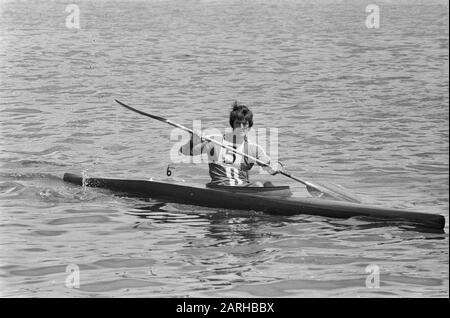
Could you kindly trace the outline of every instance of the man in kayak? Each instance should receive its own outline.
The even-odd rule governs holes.
[[[208,158],[211,181],[208,185],[227,186],[273,186],[270,181],[265,183],[249,181],[249,170],[254,166],[255,161],[247,157],[237,154],[230,150],[209,141],[202,140],[197,136],[192,134],[189,142],[182,146],[179,150],[181,154],[192,156],[207,154]],[[262,147],[254,143],[249,142],[247,136],[249,130],[253,125],[253,113],[244,104],[239,104],[235,100],[230,113],[229,122],[233,131],[222,136],[210,136],[208,137],[235,149],[240,152],[249,155],[269,165],[267,166],[261,165],[266,171],[273,175],[283,170],[279,163],[272,163],[270,159],[266,154]]]

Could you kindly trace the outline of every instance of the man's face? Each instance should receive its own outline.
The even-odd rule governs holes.
[[[243,136],[247,135],[247,134],[250,128],[249,125],[250,124],[246,121],[241,121],[237,119],[236,119],[233,124],[233,133],[237,135]]]

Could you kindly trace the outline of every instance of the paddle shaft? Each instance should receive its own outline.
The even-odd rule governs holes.
[[[159,121],[164,122],[172,126],[183,130],[196,135],[202,140],[205,140],[211,142],[231,151],[236,154],[243,156],[255,161],[257,163],[262,166],[270,167],[270,165],[254,157],[239,151],[232,147],[225,145],[220,142],[205,136],[202,136],[194,131],[184,126],[171,121],[165,118],[158,116],[152,115],[134,108],[123,103],[115,99],[116,102],[122,106],[141,115],[149,117]],[[281,174],[303,184],[308,188],[311,188],[323,193],[328,194],[336,198],[343,199],[354,202],[359,202],[359,201],[349,196],[339,193],[338,196],[330,194],[330,192],[322,187],[303,180],[288,173],[283,171],[277,171]]]
[[[114,100],[122,106],[128,109],[140,114],[166,123],[174,127],[181,129],[190,133],[198,136],[201,140],[205,140],[214,143],[239,155],[244,156],[254,161],[260,165],[269,167],[270,165],[252,156],[239,151],[236,149],[206,136],[203,136],[195,132],[195,131],[184,126],[173,122],[165,118],[149,114],[129,106],[117,100]]]

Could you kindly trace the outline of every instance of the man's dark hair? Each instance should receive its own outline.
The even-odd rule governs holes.
[[[250,129],[253,125],[253,114],[248,108],[246,105],[238,103],[236,100],[232,105],[232,110],[230,113],[230,117],[229,122],[231,127],[233,128],[233,124],[237,119],[241,122],[248,122],[249,127]]]

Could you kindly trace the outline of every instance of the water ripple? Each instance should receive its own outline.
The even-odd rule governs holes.
[[[448,297],[448,140],[448,3],[383,5],[380,29],[367,29],[364,24],[366,4],[298,1],[159,1],[86,1],[81,1],[82,23],[80,30],[67,29],[64,24],[64,4],[59,1],[3,1],[1,5],[0,92],[0,205],[0,250],[2,297],[98,297],[111,296],[228,297]],[[309,216],[277,217],[251,212],[217,210],[125,198],[110,192],[64,184],[60,177],[67,171],[86,175],[135,179],[185,180],[201,185],[208,181],[207,165],[176,164],[171,178],[165,175],[176,140],[170,140],[170,127],[125,110],[114,102],[114,97],[192,128],[195,119],[201,119],[202,128],[226,128],[232,100],[244,102],[253,110],[255,128],[277,128],[279,158],[296,176],[344,186],[357,194],[364,202],[445,215],[447,221],[444,234],[402,224],[391,224],[360,218],[341,220]],[[80,264],[81,289],[66,288],[66,267],[71,264]],[[381,273],[380,289],[365,288],[368,265],[379,265]],[[289,184],[296,193],[305,194],[304,187],[279,175],[270,178],[275,184]],[[269,176],[256,174],[251,177],[265,179]]]

